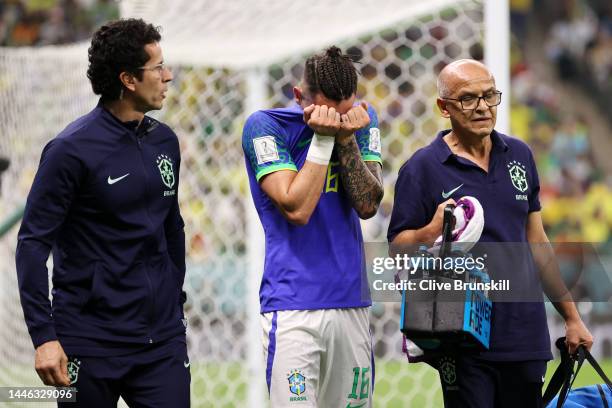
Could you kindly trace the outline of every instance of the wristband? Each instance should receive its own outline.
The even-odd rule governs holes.
[[[325,136],[319,135],[315,133],[311,141],[306,160],[320,165],[328,165],[329,161],[330,161],[334,145],[335,137],[333,136]]]

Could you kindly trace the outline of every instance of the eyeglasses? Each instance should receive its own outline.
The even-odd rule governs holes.
[[[469,95],[457,99],[451,98],[442,98],[440,99],[459,101],[463,110],[472,110],[476,109],[479,105],[482,98],[488,107],[493,107],[498,105],[501,103],[501,99],[502,91],[495,91],[478,97]]]
[[[156,71],[160,74],[162,74],[165,70],[169,70],[169,67],[164,64],[165,63],[161,63],[156,65],[148,67],[144,66],[136,69],[143,70]]]

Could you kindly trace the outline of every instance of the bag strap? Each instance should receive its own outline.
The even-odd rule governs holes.
[[[452,204],[447,204],[444,210],[443,217],[443,221],[442,240],[440,248],[439,257],[444,259],[450,255],[452,247],[452,231],[456,222],[454,216],[453,212],[456,206]]]
[[[557,403],[557,408],[562,407],[585,360],[587,360],[603,380],[612,393],[612,384],[598,363],[588,350],[583,346],[579,346],[575,358],[570,356],[565,342],[565,337],[560,337],[555,343],[561,354],[561,361],[554,373],[544,393],[543,397],[544,405],[548,405],[558,392],[559,396]]]
[[[570,362],[571,366],[569,375],[565,379],[563,386],[559,394],[559,397],[557,401],[557,408],[562,408],[564,403],[569,395],[574,383],[583,364],[586,356],[585,357],[586,348],[582,346],[578,347],[575,361],[570,355]]]
[[[588,350],[584,349],[585,353],[585,356],[587,360],[605,383],[611,392],[612,392],[612,384],[610,380],[606,375],[598,363],[592,355]]]
[[[544,406],[549,404],[559,392],[562,388],[566,379],[571,377],[573,370],[573,365],[566,346],[565,345],[565,337],[560,337],[555,343],[561,354],[561,361],[559,365],[556,369],[544,393],[543,398]]]
[[[601,385],[600,384],[596,384],[598,391],[603,403],[604,407],[605,408],[609,408],[609,407],[606,396]]]

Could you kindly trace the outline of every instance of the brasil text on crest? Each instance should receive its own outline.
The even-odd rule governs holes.
[[[173,190],[168,190],[164,191],[164,196],[173,196],[176,192],[173,188],[176,182],[173,165],[172,159],[164,154],[160,154],[156,161],[158,170],[159,170],[162,182],[164,185]]]

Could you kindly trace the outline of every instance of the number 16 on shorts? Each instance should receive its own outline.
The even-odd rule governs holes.
[[[348,400],[347,408],[355,408],[362,407],[367,401],[369,396],[370,386],[370,367],[354,367],[352,371],[353,371],[353,382],[351,392],[347,396]],[[355,402],[359,401],[364,400],[363,404],[354,404],[352,405],[350,400],[352,400]]]

